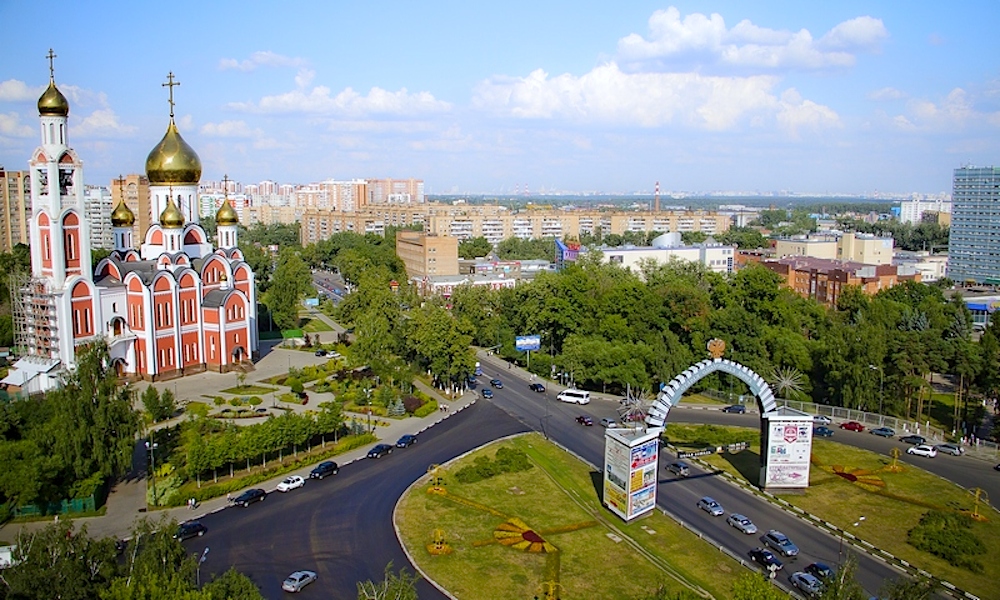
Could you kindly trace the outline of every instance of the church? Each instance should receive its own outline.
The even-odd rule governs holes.
[[[15,342],[20,358],[3,381],[12,392],[38,393],[59,385],[61,372],[75,367],[78,348],[103,338],[109,347],[112,366],[121,379],[157,381],[209,370],[223,372],[245,367],[258,352],[257,303],[254,274],[238,247],[238,214],[226,199],[216,213],[217,235],[214,245],[199,223],[198,188],[203,166],[196,152],[183,140],[174,120],[173,74],[168,75],[170,118],[164,138],[149,152],[145,165],[154,213],[160,218],[142,232],[134,232],[135,216],[121,201],[111,214],[115,249],[92,269],[89,224],[85,216],[83,164],[68,142],[69,102],[56,86],[50,50],[50,83],[37,102],[42,142],[29,159],[32,208],[30,227],[31,276],[22,283],[13,305]],[[133,235],[142,237],[138,247]]]

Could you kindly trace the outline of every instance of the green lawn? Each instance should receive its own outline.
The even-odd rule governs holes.
[[[904,469],[897,473],[888,470],[893,458],[824,439],[816,439],[813,444],[813,463],[810,475],[810,488],[802,493],[783,495],[786,501],[853,533],[872,544],[984,599],[1000,599],[1000,586],[995,585],[1000,573],[1000,515],[986,506],[980,509],[990,520],[973,523],[972,532],[985,544],[986,552],[978,557],[985,570],[980,575],[952,565],[941,559],[907,544],[907,534],[931,508],[946,510],[972,510],[975,498],[967,491],[942,478],[916,467],[900,462]],[[757,485],[759,476],[759,430],[747,428],[722,428],[757,438],[749,450],[732,455],[717,455],[702,457],[706,462]],[[690,426],[669,425],[668,430],[672,440],[682,439],[684,431],[695,429]],[[950,455],[928,460],[946,461],[959,459]],[[861,515],[866,518],[859,527],[854,526]],[[900,443],[900,450],[905,451],[906,446]]]
[[[302,324],[301,328],[303,332],[311,333],[333,331],[333,328],[329,326],[326,322],[320,319],[308,319]]]
[[[247,384],[244,386],[236,386],[219,391],[222,393],[237,395],[256,395],[267,394],[278,390],[276,388],[261,386],[251,384]]]
[[[427,482],[413,488],[399,503],[396,518],[402,541],[423,571],[456,596],[464,599],[519,600],[540,595],[542,582],[557,581],[563,598],[639,598],[664,585],[672,594],[702,588],[717,598],[728,598],[731,584],[744,570],[739,565],[656,511],[627,524],[602,507],[597,496],[602,476],[534,433],[489,445],[447,466],[444,478],[447,497],[427,492]],[[492,457],[501,444],[523,449],[536,467],[526,472],[501,475],[472,484],[459,484],[452,474],[484,453]],[[495,543],[493,531],[511,518],[519,519],[559,550],[552,553],[530,553]],[[454,553],[433,557],[427,549],[434,536],[439,529]]]

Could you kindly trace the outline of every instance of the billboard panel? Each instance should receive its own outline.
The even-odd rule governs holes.
[[[517,351],[536,351],[540,349],[540,335],[529,335],[525,336],[516,336],[515,341],[515,347]]]
[[[656,434],[649,434],[627,430],[607,430],[606,435],[605,466],[604,473],[604,502],[611,511],[627,521],[654,508],[656,499],[658,440]]]
[[[810,459],[812,440],[812,419],[808,417],[791,417],[775,415],[765,419],[763,425],[765,434],[764,477],[763,484],[765,488],[804,488],[808,486],[809,480]]]
[[[604,482],[604,501],[609,509],[623,519],[627,519],[628,507],[628,494],[626,489],[630,468],[630,453],[628,443],[606,435]]]

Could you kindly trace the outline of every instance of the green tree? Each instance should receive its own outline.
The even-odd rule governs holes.
[[[824,583],[824,588],[819,600],[866,600],[868,596],[856,579],[858,565],[856,556],[852,553],[848,553],[845,559],[833,577],[828,579]]]
[[[879,593],[879,597],[888,600],[930,600],[934,594],[935,587],[932,581],[926,579],[914,580],[902,577],[888,582],[884,584]]]
[[[93,540],[87,535],[85,526],[78,530],[69,519],[46,526],[34,533],[21,529],[14,541],[13,565],[3,571],[3,580],[6,584],[3,597],[27,600],[50,600],[56,598],[67,600],[89,600],[97,597],[114,580],[117,570],[116,555],[113,540]]]
[[[311,274],[309,268],[293,248],[283,248],[279,256],[270,287],[264,295],[264,302],[270,310],[275,323],[283,330],[294,329],[298,326],[301,301],[311,288]]]
[[[731,227],[729,230],[713,236],[717,242],[726,245],[734,245],[743,250],[763,248],[767,247],[767,240],[758,230],[748,227]]]
[[[381,581],[375,581],[369,580],[358,583],[358,600],[418,600],[415,584],[418,578],[406,569],[401,569],[397,575],[393,570],[391,561],[385,568],[384,576]]]
[[[786,597],[762,575],[755,572],[742,574],[732,586],[732,593],[731,600],[781,600]]]
[[[458,248],[458,253],[460,258],[467,259],[472,259],[487,256],[493,249],[492,244],[482,236],[460,241]]]

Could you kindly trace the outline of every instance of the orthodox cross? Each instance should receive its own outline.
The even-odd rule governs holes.
[[[50,67],[50,79],[54,81],[54,64],[53,59],[57,57],[54,53],[52,48],[50,48],[48,54],[45,56],[49,59]]]
[[[174,111],[173,88],[175,86],[179,86],[181,82],[176,82],[173,75],[172,71],[168,73],[168,82],[160,85],[169,88],[169,92],[170,116],[172,120],[174,117]]]

